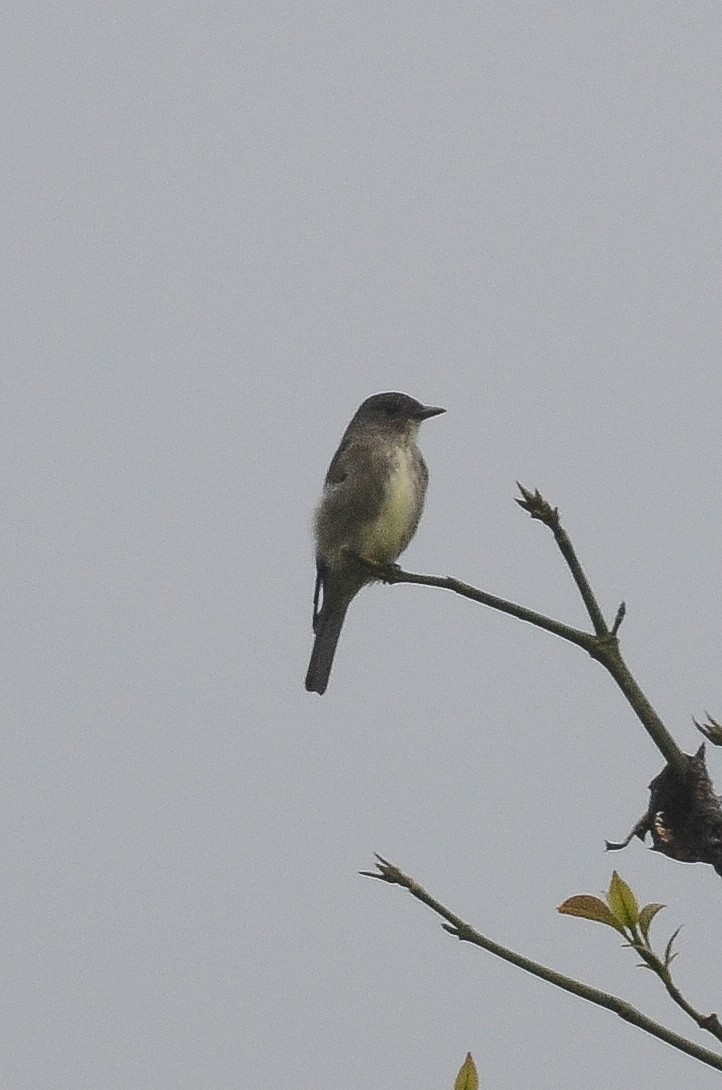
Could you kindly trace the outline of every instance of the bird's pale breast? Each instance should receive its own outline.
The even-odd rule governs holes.
[[[376,519],[364,526],[359,544],[361,555],[381,563],[393,562],[407,546],[418,524],[424,497],[425,482],[420,476],[417,450],[413,447],[404,445],[398,449],[384,489],[384,503]]]

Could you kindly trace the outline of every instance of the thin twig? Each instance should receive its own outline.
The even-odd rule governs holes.
[[[443,926],[444,930],[463,941],[469,942],[561,989],[615,1013],[622,1019],[711,1067],[722,1071],[722,1056],[692,1042],[650,1019],[626,1001],[618,997],[583,984],[506,948],[482,935],[434,898],[412,878],[376,853],[378,871],[360,873],[366,876],[401,886],[409,891],[413,897],[428,907],[447,922]]]
[[[611,633],[601,636],[585,632],[474,587],[452,577],[440,577],[409,572],[396,566],[385,569],[375,567],[378,577],[388,584],[412,584],[445,589],[471,600],[524,621],[553,634],[584,650],[607,669],[614,679],[642,724],[665,759],[682,776],[686,775],[687,766],[685,757],[630,672],[620,653],[616,636]]]
[[[669,966],[646,944],[636,942],[631,945],[642,958],[646,966],[659,978],[673,1002],[677,1005],[702,1029],[710,1033],[718,1040],[722,1042],[722,1028],[718,1016],[714,1013],[706,1015],[696,1009],[683,995],[673,980]],[[676,931],[671,941],[676,937]],[[673,960],[674,955],[668,959]]]
[[[618,632],[627,609],[624,603],[619,606],[610,632],[569,536],[562,526],[558,510],[546,501],[537,490],[531,490],[519,485],[523,497],[516,501],[532,518],[540,521],[550,529],[580,592],[594,629],[594,633],[587,633],[524,607],[483,591],[452,577],[437,577],[408,572],[395,565],[385,568],[376,564],[371,565],[377,577],[390,584],[405,583],[436,587],[450,591],[545,630],[583,649],[607,669],[666,761],[682,779],[688,774],[686,758],[644,694],[629,670],[619,650]]]
[[[550,529],[579,590],[590,617],[597,638],[590,649],[590,654],[600,662],[612,676],[669,765],[684,779],[687,773],[686,759],[628,669],[619,650],[617,634],[627,608],[623,602],[618,610],[610,633],[593,592],[568,535],[562,526],[558,509],[547,502],[539,491],[526,488],[517,482],[523,497],[515,501],[534,518],[540,521]]]
[[[375,568],[384,582],[389,584],[404,583],[447,589],[461,596],[517,618],[558,636],[579,647],[591,654],[597,638],[590,634],[538,613],[520,605],[483,591],[453,577],[439,577],[408,572],[395,565],[387,569]]]
[[[609,636],[609,630],[598,603],[580,563],[570,539],[561,524],[558,508],[552,506],[543,498],[538,490],[531,491],[517,482],[523,499],[516,499],[516,503],[530,514],[532,518],[543,522],[552,532],[556,542],[568,566],[578,588],[597,636],[604,637]]]

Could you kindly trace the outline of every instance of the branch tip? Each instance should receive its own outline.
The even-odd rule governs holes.
[[[514,501],[534,519],[539,520],[553,530],[559,529],[559,511],[545,500],[538,489],[530,490],[517,481],[517,485],[523,497]]]
[[[400,869],[377,853],[374,853],[376,863],[377,871],[363,871],[359,872],[360,875],[384,881],[390,884],[397,884],[408,887],[408,881]]]
[[[626,615],[626,603],[622,601],[618,608],[612,628],[611,633],[612,636],[617,636],[620,627]]]
[[[700,723],[693,717],[693,722],[697,730],[710,742],[714,745],[718,746],[722,745],[722,725],[713,718],[708,711],[704,711],[708,722]]]

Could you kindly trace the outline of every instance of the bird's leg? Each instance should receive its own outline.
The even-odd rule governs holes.
[[[379,562],[355,552],[350,546],[344,545],[340,549],[348,558],[368,571],[376,578],[385,582],[385,574],[392,572],[401,570],[400,565],[393,562]]]

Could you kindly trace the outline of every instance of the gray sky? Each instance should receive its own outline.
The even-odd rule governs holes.
[[[721,27],[718,3],[504,4],[79,3],[22,4],[3,17],[6,122],[2,381],[3,639],[3,1085],[19,1090],[225,1090],[248,1085],[448,1088],[469,1049],[488,1089],[717,1086],[720,1077],[625,1025],[455,941],[410,897],[357,876],[379,850],[491,937],[620,995],[684,1033],[689,1028],[612,934],[554,911],[567,895],[605,889],[614,864],[644,899],[668,903],[654,927],[660,943],[680,924],[678,983],[701,1010],[720,1010],[720,879],[708,868],[676,865],[635,845],[610,859],[602,841],[621,837],[642,812],[661,759],[604,673],[569,645],[445,593],[412,587],[371,588],[353,602],[326,697],[305,693],[313,572],[310,518],[327,464],[349,417],[367,394],[397,388],[449,410],[421,430],[432,479],[424,519],[405,566],[458,577],[578,625],[585,616],[548,534],[513,505],[517,477],[558,504],[608,616],[626,598],[623,649],[639,681],[686,751],[697,747],[690,715],[722,714],[720,193]]]

